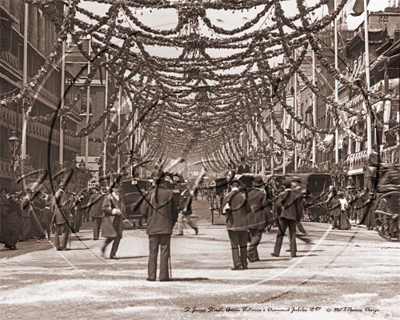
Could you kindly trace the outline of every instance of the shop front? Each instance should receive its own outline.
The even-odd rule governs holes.
[[[365,187],[369,187],[366,180],[366,170],[367,166],[366,165],[368,162],[368,158],[367,151],[363,149],[363,151],[351,154],[347,157],[346,162],[348,168],[347,175],[347,185],[351,185],[353,187],[361,189]]]
[[[355,188],[360,189],[364,188],[365,184],[365,171],[363,167],[359,168],[357,168],[349,170],[348,170],[347,174],[348,178],[347,185],[350,185]]]

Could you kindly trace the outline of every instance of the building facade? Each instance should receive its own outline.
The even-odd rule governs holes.
[[[50,53],[57,37],[56,27],[47,12],[31,4],[27,5],[28,12],[27,56],[24,58],[24,38],[25,2],[21,0],[0,0],[1,27],[0,68],[0,100],[19,93],[23,85],[23,61],[27,58],[27,82],[36,75],[44,63],[46,58]],[[29,98],[28,105],[31,109],[30,120],[28,117],[26,144],[26,154],[31,158],[31,164],[34,169],[47,168],[48,162],[55,163],[59,162],[60,144],[60,118],[56,119],[52,136],[50,137],[51,117],[59,105],[61,97],[61,73],[60,66],[53,65],[46,78],[37,91],[37,96]],[[12,131],[16,131],[16,135],[21,142],[22,126],[22,101],[1,106],[0,120],[1,132],[0,174],[1,188],[10,188],[13,184],[10,177],[15,173],[11,171],[11,151],[8,146],[8,141]],[[64,135],[63,153],[65,161],[71,161],[76,153],[80,150],[80,142],[77,138]],[[66,128],[76,132],[78,123],[82,120],[77,109],[71,109],[65,121]],[[63,7],[59,5],[58,10],[61,18]],[[16,154],[21,155],[20,147]]]
[[[400,8],[396,4],[379,12],[370,12],[368,18],[369,40],[370,80],[371,90],[394,95],[399,94],[400,46]],[[363,141],[354,141],[346,130],[339,130],[338,143],[338,161],[342,164],[346,177],[342,183],[361,188],[369,184],[366,123],[365,119],[361,121],[347,114],[343,114],[346,125],[355,135],[364,137]],[[400,143],[398,130],[399,120],[399,101],[381,100],[369,100],[377,121],[377,129],[372,128],[372,148],[374,152],[379,152],[381,162],[390,163],[399,163],[399,147]],[[366,88],[365,64],[364,23],[355,30],[348,30],[346,25],[339,25],[338,42],[338,67],[346,79]],[[285,131],[304,143],[296,143],[297,153],[297,162],[294,166],[294,153],[286,152],[286,173],[295,171],[303,166],[311,168],[313,163],[312,152],[305,152],[311,150],[312,140],[312,133],[303,126],[299,125],[284,112],[281,105],[277,105],[277,112],[281,114],[281,124]],[[335,81],[333,75],[323,69],[316,58],[315,73],[315,81],[320,93],[316,100],[316,126],[320,129],[333,128],[334,120],[331,113],[331,107],[320,97],[330,97],[334,100]],[[309,125],[313,124],[313,94],[298,74],[296,79],[293,75],[286,87],[286,104],[294,109],[296,101],[296,116]],[[319,170],[329,172],[332,166],[336,162],[335,141],[335,134],[320,134],[323,143],[316,155],[315,163]],[[353,111],[366,110],[363,97],[339,83],[338,90],[338,101],[340,105]],[[334,32],[331,26],[317,34],[325,58],[333,65],[334,61]],[[312,52],[310,48],[299,69],[311,82],[312,79]],[[255,145],[250,128],[242,135]],[[284,141],[284,137],[275,130],[277,140]],[[275,173],[283,172],[282,165],[275,167]],[[264,173],[269,173],[269,164],[264,158],[266,164]],[[247,145],[244,140],[242,147]]]

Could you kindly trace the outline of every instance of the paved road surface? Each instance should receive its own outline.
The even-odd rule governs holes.
[[[199,216],[200,234],[196,236],[193,230],[185,230],[185,237],[172,237],[172,282],[147,282],[148,240],[144,230],[126,230],[118,252],[119,260],[103,259],[100,253],[101,241],[93,241],[89,222],[72,240],[71,246],[73,250],[60,252],[56,251],[51,243],[31,241],[18,244],[18,251],[0,251],[0,319],[237,319],[389,319],[400,318],[400,248],[398,243],[384,241],[375,232],[356,227],[349,230],[331,230],[328,224],[305,222],[305,227],[313,239],[313,244],[307,244],[298,240],[298,257],[291,260],[286,237],[280,258],[270,257],[276,234],[276,228],[265,234],[259,249],[261,261],[249,264],[249,270],[233,272],[229,240],[225,227],[221,225],[211,225],[207,201],[195,201],[195,214]]]

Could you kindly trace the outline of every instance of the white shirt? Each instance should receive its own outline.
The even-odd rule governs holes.
[[[227,213],[225,212],[229,211],[230,207],[229,202],[227,202],[224,207],[223,209],[223,213]],[[233,191],[237,191],[240,189],[236,187],[232,187],[231,192]]]
[[[341,211],[345,211],[348,207],[348,204],[347,199],[343,198],[344,199],[339,199],[341,206]]]

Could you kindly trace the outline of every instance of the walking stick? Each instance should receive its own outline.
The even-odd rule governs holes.
[[[68,238],[69,247],[68,245],[69,249],[71,249],[71,243],[72,239],[71,241],[72,235],[72,231],[69,227],[68,235],[69,239]]]
[[[169,267],[170,279],[172,279],[172,273],[171,262],[171,258],[170,253],[168,259]]]

